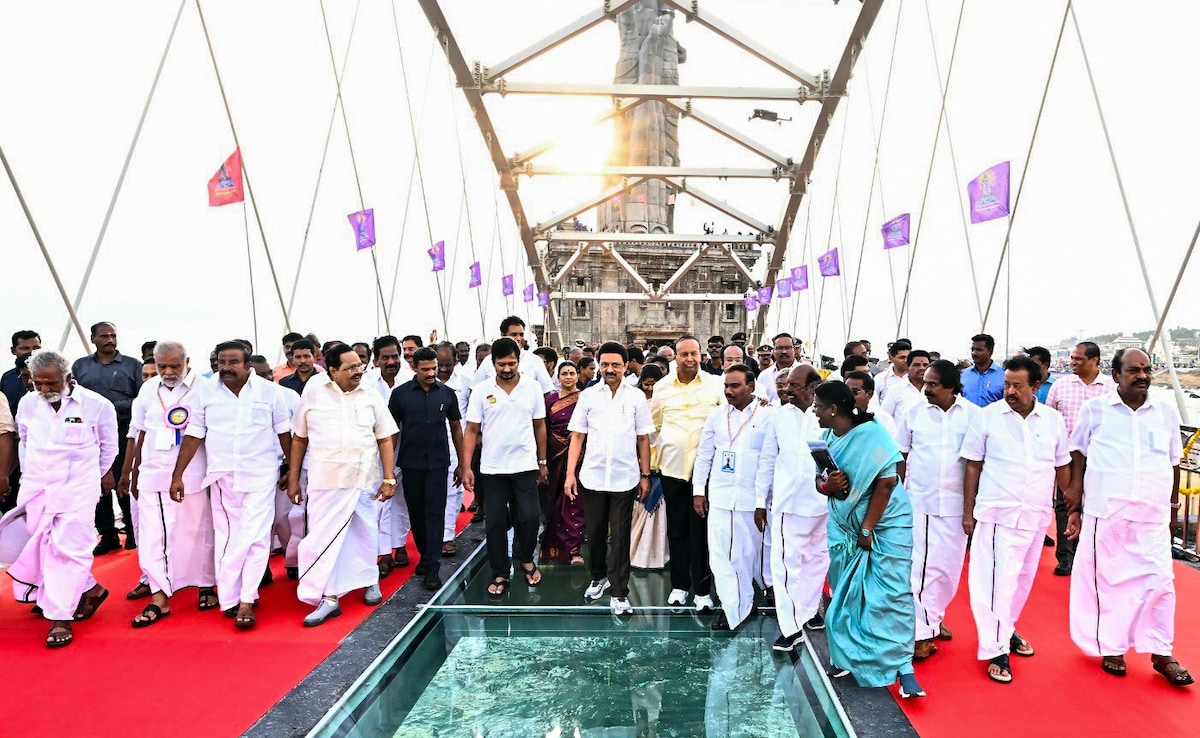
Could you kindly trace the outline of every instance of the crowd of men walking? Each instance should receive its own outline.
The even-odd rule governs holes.
[[[349,344],[290,333],[282,339],[288,361],[274,368],[245,340],[222,341],[209,355],[209,373],[192,368],[187,348],[173,340],[146,344],[141,361],[117,352],[117,327],[108,321],[91,326],[95,352],[70,364],[30,330],[13,334],[14,369],[0,377],[0,487],[8,511],[0,522],[0,539],[21,541],[8,569],[16,597],[51,623],[46,646],[63,647],[110,594],[90,576],[93,560],[120,547],[113,492],[122,513],[126,548],[137,548],[142,578],[126,597],[150,599],[131,626],[151,627],[169,615],[174,593],[195,586],[201,611],[220,608],[237,628],[252,629],[272,550],[280,551],[313,627],[341,614],[339,599],[360,589],[367,605],[382,602],[379,580],[409,562],[405,546],[411,532],[424,587],[441,588],[440,559],[455,554],[454,532],[465,489],[485,526],[491,597],[504,598],[515,577],[536,588],[547,560],[589,567],[588,601],[608,595],[613,614],[628,615],[630,567],[669,568],[668,605],[717,613],[711,628],[731,631],[756,614],[757,590],[774,606],[781,631],[773,647],[788,652],[804,641],[804,630],[828,628],[832,673],[874,688],[899,683],[902,697],[924,696],[913,667],[954,636],[943,621],[969,556],[969,598],[986,675],[996,683],[1013,681],[1011,656],[1032,657],[1035,647],[1016,631],[1044,543],[1056,546],[1058,576],[1071,576],[1071,638],[1109,674],[1125,676],[1127,650],[1149,653],[1155,670],[1177,686],[1194,680],[1172,656],[1175,600],[1169,541],[1179,507],[1180,420],[1174,408],[1150,396],[1151,358],[1136,348],[1115,353],[1110,377],[1100,374],[1100,348],[1086,341],[1073,348],[1070,376],[1052,377],[1050,352],[1037,346],[997,364],[990,335],[974,336],[964,369],[900,338],[888,345],[886,362],[873,363],[868,342],[852,341],[833,374],[801,361],[798,342],[784,332],[752,354],[743,334],[701,342],[690,334],[650,352],[616,342],[527,351],[524,321],[509,316],[493,343],[424,345],[417,335]]]

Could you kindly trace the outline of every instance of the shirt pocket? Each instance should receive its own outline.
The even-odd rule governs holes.
[[[251,402],[250,411],[250,421],[254,427],[263,428],[273,428],[273,419],[272,407],[268,402]]]
[[[81,448],[95,443],[97,437],[95,424],[83,422],[81,423],[62,423],[59,428],[57,441],[64,446],[74,448]]]
[[[1152,429],[1147,431],[1147,435],[1148,451],[1155,456],[1161,456],[1165,457],[1170,451],[1170,436],[1169,432],[1161,429]]]
[[[375,425],[375,415],[371,409],[366,407],[359,407],[354,409],[354,425],[356,430],[366,433],[372,433]]]
[[[765,437],[765,431],[760,428],[751,428],[748,440],[749,449],[756,451],[761,451]]]

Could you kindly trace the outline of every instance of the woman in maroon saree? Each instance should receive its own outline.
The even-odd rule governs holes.
[[[541,543],[540,560],[576,564],[582,564],[581,547],[584,537],[584,516],[582,495],[573,500],[563,494],[570,437],[568,427],[579,396],[578,383],[579,377],[576,365],[565,360],[558,368],[558,378],[561,388],[559,392],[551,393],[545,399],[547,412],[549,497],[545,527]]]

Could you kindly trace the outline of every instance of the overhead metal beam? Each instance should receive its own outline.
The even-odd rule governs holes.
[[[489,115],[472,68],[467,61],[437,0],[417,0],[446,56],[457,85],[461,88],[488,150],[490,157],[500,179],[500,186],[510,207],[526,253],[526,258],[538,290],[548,290],[549,277],[544,263],[537,250],[533,235],[516,187],[516,181],[510,170],[510,164]],[[547,331],[555,337],[557,345],[561,345],[562,339],[556,311],[552,309],[548,311]]]
[[[528,164],[522,167],[514,167],[514,174],[531,176],[581,176],[658,178],[675,177],[684,177],[726,179],[738,178],[779,180],[791,176],[791,170],[780,167],[769,169],[712,167],[613,166],[590,167],[581,169],[569,169],[558,167]]]
[[[514,167],[522,165],[558,146],[561,141],[557,138],[544,141],[525,151],[515,153],[511,160]],[[594,118],[591,125],[595,126],[622,115],[645,102],[645,99],[634,99],[615,101],[613,107]]]
[[[682,12],[688,22],[696,22],[779,71],[812,90],[818,90],[820,83],[816,76],[792,64],[778,55],[765,48],[761,43],[749,37],[720,19],[705,11],[700,10],[699,3],[694,1],[686,5],[676,0],[662,0],[664,6],[670,7]]]
[[[738,270],[752,285],[756,285],[756,280],[752,273],[738,254],[733,251],[726,243],[719,246],[730,258]]]
[[[653,302],[734,302],[741,303],[746,295],[742,293],[675,293],[664,296],[636,293],[592,292],[582,292],[561,291],[551,294],[551,301],[572,299],[606,301]]]
[[[483,93],[538,95],[597,96],[623,98],[639,98],[661,100],[676,98],[740,100],[769,100],[802,102],[817,96],[811,95],[806,88],[694,86],[596,83],[510,82],[502,79],[493,84],[478,85],[476,80],[465,83]],[[419,0],[424,3],[435,0]]]
[[[638,272],[611,244],[602,244],[601,247],[634,281],[642,290],[646,294],[651,296],[655,295],[655,291]]]
[[[669,292],[704,255],[709,249],[715,246],[712,244],[703,244],[694,253],[687,258],[666,282],[660,285],[659,294],[665,294]]]
[[[829,85],[829,95],[822,100],[821,109],[803,156],[792,181],[792,189],[776,229],[776,246],[768,264],[764,285],[773,287],[786,254],[786,247],[802,200],[808,189],[808,183],[815,166],[815,162],[840,101],[846,93],[848,83],[862,47],[881,9],[883,0],[863,0],[860,11]],[[769,305],[764,305],[758,309],[751,338],[757,340],[765,328]]]
[[[502,77],[515,69],[607,20],[614,20],[617,14],[636,4],[639,0],[625,0],[610,8],[606,6],[594,10],[567,24],[534,44],[491,67],[484,68],[485,78],[490,81]]]
[[[692,119],[717,133],[727,139],[772,162],[781,167],[792,167],[792,159],[776,152],[718,120],[693,108],[689,100],[666,99],[664,104],[678,111],[683,117]]]
[[[583,242],[561,267],[559,271],[553,277],[550,284],[551,288],[556,288],[568,275],[574,267],[588,252],[591,248],[592,244],[587,242]]]
[[[766,233],[770,231],[772,227],[716,197],[694,187],[687,183],[686,179],[677,179],[669,177],[663,177],[662,179],[675,187],[680,191],[687,192],[697,199],[702,201],[714,208],[760,232]]]
[[[553,242],[597,242],[663,244],[674,244],[702,243],[714,245],[722,243],[739,244],[752,244],[773,243],[773,237],[760,235],[697,234],[693,235],[670,233],[666,234],[595,232],[584,232],[568,230],[559,231],[554,230],[536,234],[534,239]]]
[[[536,232],[542,233],[569,219],[595,207],[610,199],[619,195],[647,181],[645,178],[639,178],[615,185],[592,197],[584,200],[577,204],[553,216],[547,221],[538,223],[532,230]]]

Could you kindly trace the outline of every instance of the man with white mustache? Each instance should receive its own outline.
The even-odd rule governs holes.
[[[183,473],[183,494],[170,495],[171,476],[177,460],[183,436],[199,396],[199,375],[190,369],[186,348],[178,342],[158,342],[153,352],[158,375],[145,383],[134,401],[129,444],[118,487],[122,494],[134,493],[140,514],[139,529],[139,563],[148,581],[129,596],[146,586],[152,599],[132,622],[134,628],[149,627],[170,614],[169,601],[176,591],[189,587],[199,587],[199,610],[209,610],[217,607],[213,522],[208,487],[203,484],[206,471],[206,449],[201,445]]]
[[[73,641],[72,622],[90,618],[109,593],[92,578],[95,509],[100,489],[107,495],[115,487],[111,470],[119,445],[116,412],[112,403],[98,394],[75,384],[64,356],[48,349],[34,354],[28,363],[36,391],[22,397],[16,417],[24,472],[18,504],[24,504],[30,540],[7,572],[13,580],[14,600],[37,603],[34,611],[52,622],[46,643],[51,649],[68,645]]]

